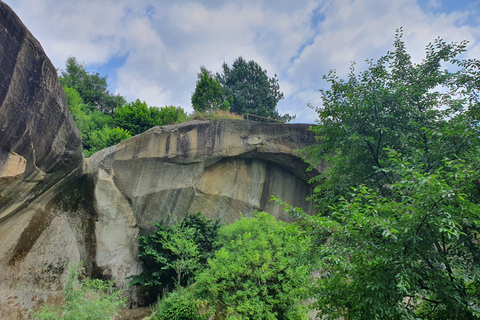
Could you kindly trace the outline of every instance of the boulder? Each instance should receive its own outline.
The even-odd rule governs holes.
[[[313,212],[312,204],[304,199],[312,193],[312,188],[307,182],[312,176],[317,175],[322,168],[306,172],[307,166],[298,150],[315,143],[315,139],[307,124],[269,124],[240,120],[218,120],[214,121],[193,121],[176,125],[153,128],[144,133],[95,154],[87,161],[86,172],[94,184],[93,197],[98,218],[95,223],[96,249],[96,265],[103,270],[103,275],[113,277],[119,287],[127,289],[125,277],[141,272],[141,264],[137,257],[138,236],[151,233],[152,224],[163,220],[169,223],[176,223],[188,213],[202,212],[209,219],[220,219],[227,224],[256,210],[266,211],[283,221],[293,221],[292,217],[270,200],[272,195],[309,212]],[[132,293],[132,304],[142,303]]]
[[[66,103],[64,92],[59,82],[56,70],[44,52],[41,46],[16,15],[5,3],[0,1],[0,199],[0,221],[4,220],[21,206],[32,201],[35,197],[55,184],[68,174],[83,167],[83,156],[81,146],[81,136],[74,124]]]
[[[45,301],[60,304],[63,277],[69,266],[82,261],[88,275],[97,278],[112,278],[118,287],[126,290],[131,306],[142,305],[142,300],[137,290],[127,286],[126,277],[142,272],[142,265],[138,258],[138,236],[151,233],[153,222],[163,220],[173,224],[189,213],[202,212],[209,218],[229,223],[256,210],[264,210],[285,221],[293,221],[291,217],[269,200],[272,195],[312,213],[312,204],[304,200],[313,190],[307,181],[324,169],[320,167],[308,172],[299,150],[316,142],[308,124],[269,124],[238,120],[193,121],[177,125],[158,127],[95,154],[89,159],[84,160],[81,148],[81,137],[68,110],[64,94],[55,69],[36,40],[7,5],[0,0],[0,319],[27,319]]]
[[[4,2],[0,1],[0,274],[0,319],[21,319],[28,316],[28,309],[48,299],[54,302],[61,287],[60,279],[66,265],[86,257],[83,241],[86,221],[81,219],[82,214],[68,215],[57,206],[58,195],[73,181],[82,174],[84,160],[81,145],[81,137],[68,110],[63,90],[58,80],[56,71],[40,45],[15,14]]]

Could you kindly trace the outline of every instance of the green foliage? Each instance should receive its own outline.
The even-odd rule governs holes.
[[[393,195],[387,198],[364,186],[353,188],[349,194],[332,207],[329,216],[310,217],[295,209],[295,214],[300,215],[317,230],[317,240],[314,250],[320,261],[321,273],[314,290],[315,306],[326,319],[336,319],[340,316],[352,319],[472,319],[480,317],[478,287],[480,271],[480,249],[478,242],[480,227],[480,208],[476,200],[480,176],[480,150],[476,149],[470,157],[470,162],[458,160],[444,162],[444,166],[431,173],[421,172],[415,164],[390,151],[390,160],[401,180],[390,185]]]
[[[356,76],[353,66],[347,81],[338,78],[333,70],[325,78],[331,85],[330,89],[325,91],[321,90],[323,105],[317,109],[319,117],[317,126],[312,129],[318,136],[322,143],[311,147],[307,158],[315,164],[324,161],[330,164],[327,172],[317,178],[316,198],[321,199],[318,204],[322,212],[328,212],[328,207],[340,197],[348,192],[350,186],[357,187],[362,184],[374,189],[386,196],[391,192],[386,187],[398,178],[384,170],[388,164],[388,154],[384,148],[388,147],[405,155],[419,154],[418,161],[423,165],[422,170],[429,172],[442,165],[442,159],[458,156],[478,144],[478,127],[472,126],[474,122],[466,116],[464,100],[455,84],[457,75],[441,68],[442,64],[448,63],[465,50],[465,42],[449,44],[439,40],[428,46],[426,58],[419,64],[413,64],[406,50],[399,31],[394,43],[395,49],[374,63],[370,60],[368,69]]]
[[[125,99],[118,95],[110,94],[107,88],[107,77],[102,77],[97,73],[88,73],[84,64],[78,62],[72,57],[67,59],[66,69],[62,71],[59,78],[64,90],[68,106],[77,127],[81,133],[84,155],[88,157],[100,150],[118,143],[135,135],[143,132],[154,126],[166,125],[184,121],[186,117],[184,110],[180,107],[168,106],[161,108],[147,107],[146,103],[139,100],[125,105]]]
[[[182,108],[173,106],[169,106],[160,108],[154,107],[148,107],[146,103],[137,99],[136,101],[129,103],[122,107],[117,108],[113,116],[114,122],[115,125],[128,131],[135,135],[144,132],[152,127],[166,125],[175,123],[185,116],[185,114]]]
[[[479,223],[480,219],[480,159],[478,115],[478,69],[469,62],[455,60],[456,56],[465,51],[465,42],[448,44],[440,39],[427,46],[426,58],[419,64],[411,63],[399,30],[394,43],[395,50],[374,63],[370,62],[368,69],[357,76],[352,68],[348,81],[340,80],[333,71],[326,78],[332,88],[322,92],[323,106],[317,109],[319,116],[318,126],[313,128],[322,144],[308,148],[308,157],[315,165],[326,160],[330,169],[319,176],[313,199],[321,212],[316,216],[305,215],[300,209],[286,205],[291,213],[303,219],[302,225],[314,235],[314,243],[308,255],[321,271],[312,293],[315,308],[321,311],[322,319],[399,319],[474,319],[480,317],[478,288],[480,269]],[[459,71],[453,73],[443,68],[451,62]]]
[[[112,114],[116,108],[125,105],[125,100],[122,96],[112,94],[108,91],[107,78],[106,76],[100,76],[99,73],[91,73],[87,72],[86,67],[83,63],[78,62],[75,57],[69,57],[66,62],[66,69],[61,71],[59,79],[63,86],[76,89],[83,101],[88,107],[89,111],[98,110],[105,114]]]
[[[193,106],[193,109],[197,112],[209,112],[219,110],[227,110],[231,106],[228,104],[224,104],[223,101],[224,92],[222,87],[218,81],[214,79],[213,75],[206,68],[202,66],[201,71],[198,75],[198,78],[196,86],[195,91],[192,95],[191,101]]]
[[[196,298],[195,293],[189,288],[182,291],[175,291],[166,295],[158,302],[155,312],[151,318],[151,320],[208,320],[210,315],[206,310],[207,302]]]
[[[197,278],[197,290],[210,298],[215,306],[217,318],[236,319],[306,319],[306,311],[299,303],[311,281],[308,270],[300,258],[302,251],[307,247],[308,239],[301,231],[293,225],[278,221],[267,213],[261,212],[253,214],[252,218],[244,218],[234,223],[220,229],[218,243],[224,246],[215,253],[215,257],[208,262],[209,268],[204,270]]]
[[[151,297],[155,298],[164,291],[169,291],[173,289],[175,279],[177,282],[177,286],[185,286],[206,263],[208,258],[212,256],[215,248],[214,243],[221,225],[219,221],[207,220],[200,212],[196,214],[189,214],[177,225],[167,225],[164,221],[154,224],[155,232],[146,237],[142,236],[139,240],[139,256],[144,265],[144,271],[139,275],[131,277],[131,285],[139,285],[147,288]]]
[[[275,76],[270,79],[267,75],[267,71],[262,69],[260,65],[252,60],[248,62],[240,56],[233,64],[231,69],[225,62],[223,65],[223,74],[216,73],[216,79],[223,88],[225,108],[229,107],[231,112],[242,115],[247,113],[283,121],[290,121],[295,116],[284,115],[280,115],[276,109],[277,103],[283,98],[283,94],[279,88],[278,80]]]
[[[114,319],[118,312],[118,307],[125,304],[125,299],[121,297],[122,292],[114,288],[113,282],[86,278],[79,282],[79,276],[83,269],[79,265],[71,267],[66,280],[66,284],[63,291],[63,304],[57,308],[52,305],[46,304],[37,312],[34,315],[35,319],[40,320],[97,320]]]
[[[122,141],[127,139],[131,137],[130,132],[119,127],[113,128],[107,127],[109,126],[104,126],[101,130],[97,130],[93,131],[88,134],[88,138],[89,150],[84,151],[85,156],[88,157],[94,153],[110,146],[116,145]]]

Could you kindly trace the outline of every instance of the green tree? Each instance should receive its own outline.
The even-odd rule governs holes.
[[[393,193],[387,198],[364,186],[353,188],[331,208],[328,216],[309,217],[297,209],[289,208],[293,214],[305,218],[304,223],[311,226],[316,235],[316,242],[312,252],[319,262],[320,274],[311,294],[316,301],[313,307],[318,310],[324,319],[338,319],[341,315],[346,319],[429,319],[444,320],[478,319],[480,298],[480,247],[478,242],[480,227],[480,209],[477,195],[480,178],[480,148],[472,151],[468,162],[460,160],[444,160],[444,166],[428,173],[419,168],[415,158],[409,160],[390,150],[391,170],[401,178],[389,186]]]
[[[87,158],[96,152],[109,147],[117,144],[131,137],[130,132],[119,127],[111,128],[105,125],[102,129],[93,131],[88,134],[88,140],[89,150],[85,150],[84,153]]]
[[[469,63],[456,60],[457,55],[465,51],[465,42],[448,44],[440,39],[427,46],[426,58],[420,64],[414,64],[407,53],[399,29],[394,44],[394,50],[374,63],[370,61],[368,69],[358,75],[352,70],[347,81],[339,79],[333,71],[325,77],[332,87],[322,92],[323,106],[317,109],[319,116],[318,126],[313,129],[322,143],[311,147],[307,157],[315,164],[325,160],[330,168],[316,179],[317,185],[313,198],[320,213],[313,217],[287,205],[291,213],[303,218],[302,224],[314,234],[315,241],[310,253],[321,272],[312,295],[317,301],[314,306],[325,319],[336,319],[341,316],[347,319],[470,319],[479,318],[479,277],[480,247],[478,242],[480,214],[480,189],[478,105],[475,94],[478,73]],[[455,72],[442,69],[450,63],[461,70]]]
[[[228,110],[230,104],[225,104],[223,101],[224,92],[222,87],[218,81],[214,79],[212,73],[205,68],[206,67],[201,66],[201,70],[198,75],[195,91],[192,95],[191,101],[193,106],[193,109],[198,112],[208,112],[218,110]]]
[[[85,64],[78,62],[75,57],[69,57],[66,62],[66,69],[61,71],[59,79],[62,85],[77,90],[85,104],[87,105],[90,111],[94,110],[98,110],[105,114],[112,114],[117,107],[123,106],[126,102],[124,98],[119,95],[111,94],[108,89],[107,78],[106,76],[102,76],[98,73],[91,73],[86,70]]]
[[[114,125],[124,129],[132,133],[132,135],[137,135],[155,126],[159,126],[173,124],[186,115],[184,111],[181,107],[169,106],[160,108],[147,106],[146,102],[137,99],[136,101],[129,103],[122,107],[116,109],[113,115]]]
[[[66,283],[63,292],[63,303],[59,308],[49,304],[45,304],[39,311],[34,314],[35,319],[40,320],[99,320],[114,319],[118,312],[118,307],[125,305],[126,299],[121,297],[122,293],[120,290],[116,290],[112,281],[106,281],[86,278],[79,282],[79,276],[83,270],[79,264],[70,268],[69,272],[66,279]]]
[[[442,65],[454,60],[457,55],[465,51],[466,42],[448,44],[439,39],[427,47],[427,55],[420,64],[413,64],[401,38],[401,29],[397,34],[394,44],[395,49],[374,63],[368,60],[369,66],[367,70],[357,75],[353,67],[347,80],[339,79],[334,70],[324,77],[330,84],[330,90],[321,90],[323,105],[317,109],[318,117],[318,125],[312,128],[322,143],[309,148],[307,157],[314,165],[324,161],[330,164],[329,170],[317,178],[316,196],[320,210],[328,211],[329,206],[352,188],[363,184],[385,195],[390,193],[388,186],[397,178],[385,170],[388,163],[388,154],[385,148],[388,147],[405,155],[420,154],[419,162],[423,165],[422,170],[429,171],[438,168],[445,157],[452,159],[455,155],[459,156],[478,144],[478,132],[471,119],[464,118],[469,107],[464,97],[458,95],[458,74],[442,69]]]
[[[166,266],[163,268],[170,268],[174,270],[177,275],[177,285],[181,293],[181,282],[182,276],[189,272],[198,268],[199,256],[200,254],[198,249],[198,245],[195,240],[195,236],[196,230],[192,228],[187,228],[173,227],[169,233],[164,234],[164,238],[160,241],[163,247],[171,252],[175,259],[168,259],[160,255],[158,257],[158,262],[162,263]]]
[[[264,212],[253,214],[252,218],[244,218],[234,223],[220,229],[218,242],[223,246],[215,253],[215,257],[208,262],[209,267],[199,274],[195,285],[198,291],[211,298],[216,309],[217,317],[229,319],[306,319],[306,311],[299,303],[312,280],[307,268],[302,262],[301,253],[308,245],[308,237],[293,225],[278,221],[270,215]]]
[[[177,286],[186,286],[189,281],[193,278],[197,271],[203,268],[206,264],[208,258],[212,256],[215,249],[214,242],[221,225],[219,220],[215,221],[207,219],[200,213],[194,214],[189,214],[177,225],[167,225],[164,221],[154,224],[155,232],[148,236],[142,236],[139,240],[139,257],[144,265],[144,270],[140,275],[132,276],[130,284],[144,287],[149,291],[149,296],[156,299],[162,292],[171,291],[174,287],[174,280],[177,280]]]
[[[262,69],[260,65],[253,60],[248,62],[239,56],[234,62],[231,69],[226,62],[223,65],[223,74],[216,73],[216,79],[223,88],[225,96],[224,99],[230,106],[230,111],[241,115],[248,114],[252,114],[264,117],[269,117],[276,120],[289,121],[295,117],[287,114],[281,116],[276,109],[277,103],[284,97],[279,88],[278,80],[276,76],[269,78],[266,70]]]

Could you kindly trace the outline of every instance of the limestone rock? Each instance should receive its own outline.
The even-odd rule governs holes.
[[[61,288],[61,277],[67,264],[89,259],[85,243],[88,220],[79,208],[75,214],[62,209],[57,200],[68,184],[82,174],[83,160],[80,135],[67,108],[64,94],[55,69],[37,41],[14,13],[4,2],[0,1],[0,319],[22,319],[28,316],[28,309],[35,307],[45,300],[55,301]]]
[[[270,201],[271,194],[310,213],[314,209],[304,198],[313,192],[306,182],[324,168],[306,172],[307,166],[296,151],[316,142],[307,124],[268,124],[239,120],[193,121],[178,125],[158,127],[95,154],[84,163],[81,147],[81,138],[68,111],[64,95],[55,70],[40,45],[6,4],[0,1],[0,319],[29,319],[29,309],[36,310],[44,301],[60,303],[62,279],[68,265],[83,261],[88,275],[95,277],[112,277],[119,288],[126,289],[131,307],[143,303],[135,288],[127,287],[126,277],[141,272],[142,266],[138,258],[138,235],[150,233],[153,222],[165,219],[173,224],[189,213],[203,212],[207,217],[229,223],[255,210],[264,210],[283,220],[291,222],[292,218]]]
[[[164,220],[174,223],[189,213],[196,213],[200,211],[210,219],[221,219],[228,224],[234,221],[242,214],[247,215],[255,210],[264,210],[285,221],[293,221],[291,217],[269,200],[273,195],[295,206],[301,207],[307,212],[313,212],[312,204],[304,199],[313,192],[307,182],[311,176],[319,174],[318,170],[306,173],[307,167],[297,150],[315,143],[313,134],[308,129],[310,125],[292,124],[267,124],[241,120],[219,120],[215,121],[193,121],[177,125],[158,127],[95,154],[87,161],[87,173],[94,182],[94,202],[98,218],[95,224],[97,264],[108,275],[113,277],[120,288],[127,288],[125,277],[141,272],[141,265],[137,258],[138,234],[148,234],[154,221]],[[133,304],[140,303],[134,295],[129,295]]]
[[[56,71],[40,45],[15,14],[6,4],[0,1],[0,188],[0,222],[12,214],[23,200],[28,202],[34,200],[32,194],[39,194],[53,185],[67,174],[83,165],[83,157],[81,147],[81,137],[68,110],[63,90],[58,80]]]

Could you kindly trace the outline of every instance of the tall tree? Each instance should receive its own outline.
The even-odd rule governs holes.
[[[319,120],[314,130],[323,144],[309,148],[308,156],[314,163],[327,160],[330,169],[318,177],[314,198],[321,214],[312,217],[290,207],[292,213],[300,216],[315,235],[316,242],[312,250],[321,271],[314,291],[315,305],[325,319],[336,319],[341,316],[347,319],[471,319],[479,318],[480,232],[480,154],[478,102],[474,97],[479,74],[471,63],[458,61],[456,57],[466,49],[466,43],[447,43],[440,39],[427,46],[425,59],[419,64],[413,63],[407,53],[400,29],[394,43],[394,49],[358,75],[352,70],[347,80],[340,80],[333,71],[325,77],[332,87],[322,92],[323,106],[317,109]],[[453,62],[458,72],[450,72],[444,67]]]
[[[331,85],[330,90],[321,90],[323,105],[316,109],[319,117],[317,126],[312,129],[321,141],[321,146],[312,146],[308,157],[314,162],[326,161],[331,164],[330,169],[318,178],[317,195],[323,199],[319,204],[328,211],[329,199],[333,201],[354,187],[364,184],[386,195],[390,192],[388,186],[396,179],[387,169],[389,164],[387,147],[406,155],[418,154],[423,171],[435,170],[442,165],[442,160],[446,157],[451,159],[471,149],[479,141],[475,137],[477,131],[472,126],[472,119],[468,120],[464,117],[470,108],[461,92],[459,77],[460,73],[452,73],[442,69],[442,65],[454,60],[457,55],[465,51],[466,42],[448,44],[439,39],[428,46],[425,59],[419,64],[414,64],[406,50],[401,31],[398,31],[394,46],[395,50],[382,57],[375,63],[370,59],[367,71],[356,74],[353,65],[347,80],[339,79],[334,70],[324,77]]]
[[[216,78],[223,88],[225,94],[224,101],[228,102],[230,106],[230,111],[241,115],[246,114],[252,114],[283,121],[288,121],[295,117],[288,114],[280,115],[276,109],[277,103],[284,97],[279,87],[277,76],[269,78],[266,70],[262,69],[260,65],[253,60],[248,62],[239,56],[234,62],[231,69],[226,62],[223,65],[223,74],[216,73]]]
[[[66,66],[65,70],[62,70],[59,78],[62,85],[77,90],[84,103],[89,106],[90,111],[93,110],[98,110],[105,114],[112,114],[117,107],[123,106],[126,102],[124,97],[110,93],[108,89],[107,81],[107,77],[95,72],[91,73],[86,70],[85,64],[78,62],[75,57],[69,57],[66,62]]]
[[[201,66],[201,70],[198,76],[196,87],[191,99],[192,104],[195,111],[202,112],[208,112],[218,110],[224,110],[229,108],[228,103],[224,103],[223,99],[224,93],[223,89],[218,81],[214,79],[212,73],[205,68],[206,67]]]

